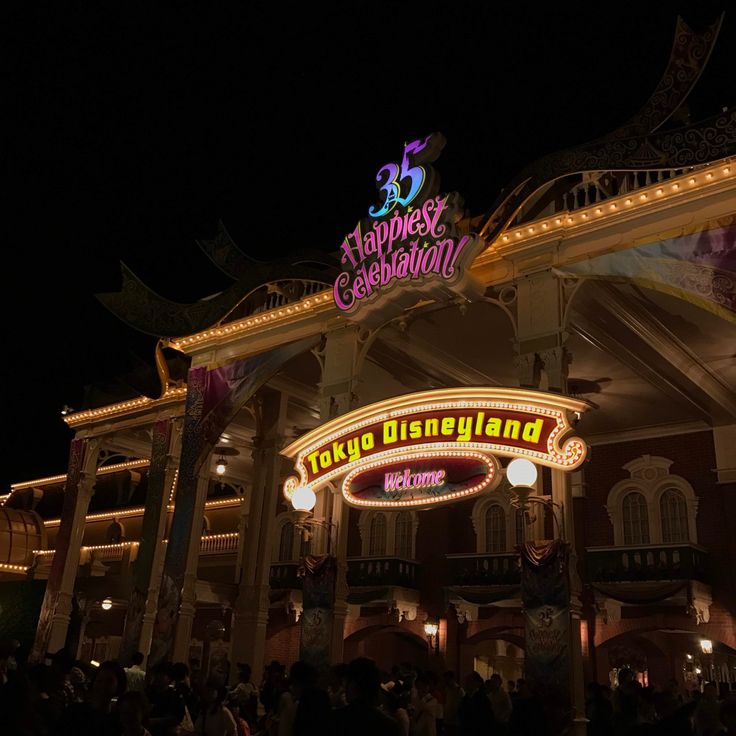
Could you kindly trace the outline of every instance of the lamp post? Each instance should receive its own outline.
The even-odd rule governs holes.
[[[706,639],[701,639],[700,642],[701,652],[706,655],[708,681],[714,681],[714,670],[712,652],[713,654],[713,644],[712,640]]]
[[[434,654],[439,655],[439,623],[434,619],[428,618],[424,625],[424,632],[427,637],[430,650],[434,649]]]
[[[316,504],[316,495],[312,489],[304,486],[298,486],[293,493],[291,499],[295,519],[294,526],[302,532],[303,538],[306,541],[311,540],[313,533],[309,527],[322,527],[328,529],[327,548],[326,550],[329,555],[331,548],[331,543],[332,531],[335,527],[334,522],[324,519],[315,519],[312,512]]]

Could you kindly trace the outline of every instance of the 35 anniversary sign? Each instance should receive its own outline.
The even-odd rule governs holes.
[[[495,485],[499,479],[497,456],[523,456],[539,464],[570,470],[579,466],[586,457],[586,446],[581,439],[571,436],[573,419],[591,407],[585,402],[559,395],[527,390],[480,387],[436,390],[406,395],[367,406],[333,420],[305,435],[284,450],[282,454],[295,459],[296,476],[289,477],[283,489],[288,498],[298,485],[316,489],[329,481],[339,480],[346,500],[355,506],[430,506],[475,494]]]

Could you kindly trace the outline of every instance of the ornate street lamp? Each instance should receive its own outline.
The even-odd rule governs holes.
[[[424,631],[427,638],[430,649],[434,649],[435,654],[439,654],[439,623],[434,619],[428,618],[424,625]]]

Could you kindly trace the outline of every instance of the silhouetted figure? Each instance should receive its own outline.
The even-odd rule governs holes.
[[[399,723],[385,714],[377,707],[380,691],[380,673],[374,661],[367,658],[358,658],[349,663],[346,675],[346,689],[347,705],[332,711],[330,727],[327,733],[334,736],[401,736],[401,728]]]
[[[461,736],[489,736],[493,731],[494,722],[491,704],[485,692],[483,678],[476,672],[472,672],[465,678],[465,694],[460,705],[459,714],[460,732]]]
[[[331,714],[331,706],[330,699],[326,691],[316,687],[317,671],[313,666],[305,662],[297,661],[292,666],[290,670],[290,689],[296,705],[292,729],[292,736],[322,736]]]

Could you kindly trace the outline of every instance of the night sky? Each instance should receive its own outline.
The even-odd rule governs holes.
[[[10,163],[5,218],[12,232],[6,237],[3,288],[4,355],[2,380],[3,444],[0,494],[13,482],[65,471],[70,432],[60,418],[63,404],[81,409],[86,385],[108,382],[140,361],[152,364],[155,339],[132,332],[97,302],[94,293],[118,290],[121,259],[161,295],[184,303],[215,293],[231,283],[203,255],[194,241],[213,236],[220,218],[240,248],[260,259],[305,247],[333,251],[375,200],[374,174],[383,163],[399,159],[404,141],[440,130],[449,141],[436,165],[444,190],[460,190],[473,213],[482,213],[519,169],[542,154],[603,135],[633,115],[655,87],[669,55],[678,10],[696,27],[718,15],[700,2],[695,13],[675,3],[616,3],[608,16],[600,3],[552,3],[542,12],[527,3],[358,1],[339,3],[246,3],[203,15],[188,9],[153,10],[149,5],[109,4],[72,12],[66,3],[26,9],[16,23],[10,63],[11,92],[6,104],[5,160]],[[708,69],[689,102],[693,121],[733,103],[736,62],[736,10],[727,17]]]

